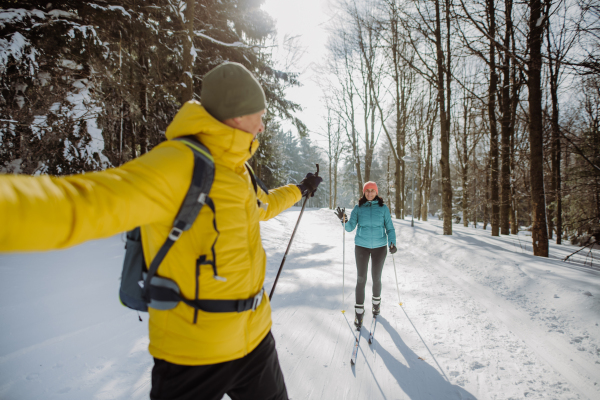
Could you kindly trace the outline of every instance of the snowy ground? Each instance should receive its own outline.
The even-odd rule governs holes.
[[[345,299],[342,303],[342,228],[331,210],[306,210],[273,299],[273,330],[290,397],[294,399],[600,399],[600,254],[596,253],[596,262],[592,268],[583,251],[569,264],[559,260],[577,248],[551,245],[551,259],[532,257],[530,239],[520,235],[492,238],[489,232],[454,225],[454,236],[441,236],[441,221],[415,222],[395,220],[399,250],[395,257],[402,307],[398,305],[392,257],[388,254],[383,275],[383,303],[373,346],[367,343],[370,313],[366,315],[356,367],[349,364],[355,333],[352,328],[355,279],[353,233],[346,234]],[[140,323],[136,314],[120,305],[117,294],[124,245],[120,235],[109,239],[88,243],[69,250],[39,254],[0,255],[0,399],[148,399],[151,358],[147,352],[146,315]],[[262,225],[263,243],[269,257],[266,287],[270,289],[300,209],[295,208]]]

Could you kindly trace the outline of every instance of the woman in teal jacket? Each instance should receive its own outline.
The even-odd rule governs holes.
[[[357,270],[357,274],[355,314],[355,326],[359,331],[362,326],[364,311],[365,289],[366,285],[369,259],[371,258],[373,286],[372,309],[373,315],[378,315],[380,311],[381,293],[381,275],[387,252],[387,245],[393,255],[396,251],[396,236],[389,209],[378,195],[378,189],[376,183],[370,181],[364,184],[363,193],[358,205],[353,208],[349,221],[345,214],[338,208],[337,214],[342,222],[346,219],[345,229],[349,232],[358,227],[355,239],[355,255]]]

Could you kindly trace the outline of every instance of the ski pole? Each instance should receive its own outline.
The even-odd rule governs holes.
[[[394,256],[392,253],[392,257],[394,268],[395,278],[396,280],[397,292],[399,304],[400,306],[401,304],[399,293],[398,282],[396,269]]]
[[[269,296],[269,300],[271,300],[274,293],[275,289],[277,283],[286,259],[297,229],[305,208],[307,201],[311,194],[307,192],[305,200],[304,200],[300,214],[294,229],[284,255],[276,277],[271,291]],[[319,170],[319,164],[316,164],[317,170],[315,176],[319,177],[318,176]]]

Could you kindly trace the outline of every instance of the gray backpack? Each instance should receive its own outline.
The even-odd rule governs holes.
[[[192,135],[175,139],[184,143],[194,152],[194,167],[192,181],[168,237],[148,267],[144,261],[140,227],[135,228],[127,233],[126,250],[123,267],[119,294],[122,304],[137,311],[147,312],[149,307],[160,310],[170,310],[182,302],[195,309],[194,322],[196,324],[198,310],[209,312],[240,312],[256,309],[262,300],[264,289],[250,299],[236,300],[216,300],[198,299],[200,270],[202,265],[211,265],[214,279],[225,282],[225,278],[218,275],[215,248],[219,235],[216,222],[215,206],[209,195],[214,179],[215,166],[210,151]],[[158,268],[171,248],[184,232],[190,229],[204,205],[208,205],[213,212],[213,226],[217,235],[211,247],[212,259],[208,259],[206,255],[199,255],[196,264],[196,295],[194,299],[187,299],[182,296],[178,284],[174,281],[157,275]],[[255,176],[250,166],[246,164],[256,193],[259,185],[267,194],[268,190]],[[262,206],[259,201],[258,206]]]

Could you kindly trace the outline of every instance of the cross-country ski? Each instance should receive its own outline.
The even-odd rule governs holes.
[[[359,348],[361,332],[357,331],[355,339],[350,362],[351,362],[351,365],[355,365],[356,363]]]
[[[371,344],[373,344],[375,331],[377,324],[376,325],[377,316],[374,316],[372,320],[371,327],[370,329],[368,343]]]

